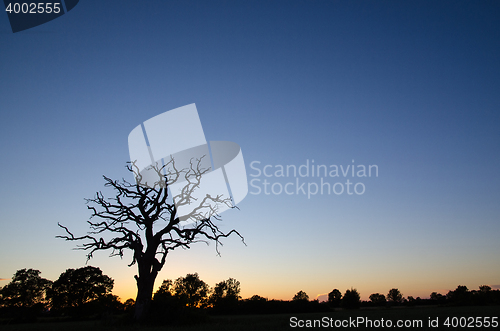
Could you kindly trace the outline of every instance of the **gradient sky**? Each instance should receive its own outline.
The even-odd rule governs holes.
[[[363,182],[367,190],[361,195],[285,195],[248,194],[236,210],[224,212],[221,229],[237,228],[245,238],[247,247],[235,236],[224,241],[219,258],[213,245],[196,244],[189,250],[172,252],[156,283],[195,272],[210,285],[233,276],[241,282],[243,298],[255,295],[288,300],[301,289],[313,297],[338,289],[358,288],[362,298],[397,287],[405,295],[428,297],[433,290],[444,294],[462,284],[473,290],[484,284],[500,285],[500,175],[500,3],[496,1],[355,1],[192,1],[82,0],[70,13],[43,25],[13,35],[6,14],[0,14],[0,183],[0,287],[20,268],[38,268],[44,277],[55,281],[63,270],[85,266],[85,252],[72,250],[75,244],[54,238],[62,233],[58,221],[81,235],[86,232],[89,213],[83,201],[103,188],[102,176],[131,179],[124,167],[129,158],[127,136],[134,127],[153,116],[184,105],[196,103],[207,140],[227,140],[240,144],[250,181],[257,172],[249,166],[254,160],[263,165],[302,165],[308,161],[328,165],[378,165],[378,178],[324,178],[330,182]],[[116,281],[114,292],[124,300],[135,295],[135,267],[127,267],[130,255],[121,260],[102,252],[88,263],[99,267]],[[268,182],[285,184],[297,179],[270,177]],[[299,178],[307,182],[318,182],[320,178]]]

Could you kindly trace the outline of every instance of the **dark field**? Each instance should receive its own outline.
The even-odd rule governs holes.
[[[474,318],[467,319],[467,326],[455,328],[451,326],[447,327],[443,324],[447,318],[458,317],[453,321],[459,324],[462,317],[462,322],[466,322],[465,318],[474,317],[491,317],[496,317],[500,319],[500,306],[475,306],[473,307],[423,307],[380,309],[365,309],[350,311],[339,311],[323,313],[295,314],[258,315],[212,316],[204,323],[191,325],[173,326],[142,326],[126,323],[117,318],[95,321],[53,321],[40,319],[39,323],[6,325],[0,325],[0,329],[6,331],[29,331],[33,330],[52,331],[67,331],[132,330],[205,330],[209,331],[214,330],[220,331],[229,330],[277,330],[310,329],[306,327],[290,327],[290,318],[294,316],[306,323],[306,320],[320,320],[331,321],[354,320],[360,317],[371,320],[373,324],[369,328],[361,324],[357,327],[338,327],[333,326],[317,327],[321,329],[389,329],[426,330],[454,330],[458,329],[479,330],[500,330],[500,326],[479,327]],[[398,320],[404,320],[411,324],[416,320],[422,320],[422,327],[407,327],[397,328],[396,324]],[[436,328],[428,327],[429,317],[434,321],[437,317],[440,325]],[[376,327],[383,319],[392,321],[393,327],[382,326]]]

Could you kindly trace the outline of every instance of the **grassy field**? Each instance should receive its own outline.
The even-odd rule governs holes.
[[[117,330],[123,331],[144,330],[152,331],[167,330],[181,331],[196,330],[216,331],[235,330],[239,331],[254,330],[281,330],[306,329],[306,327],[290,327],[290,319],[294,317],[303,321],[324,320],[333,323],[331,327],[325,327],[321,329],[357,329],[353,327],[335,327],[335,322],[354,320],[361,318],[372,320],[373,328],[366,328],[364,324],[357,327],[361,329],[389,329],[386,324],[375,327],[377,322],[391,320],[393,324],[392,329],[435,330],[452,330],[457,328],[443,326],[443,322],[448,318],[457,317],[491,317],[495,316],[500,320],[500,306],[486,306],[484,307],[423,307],[380,309],[364,309],[353,311],[339,311],[324,313],[264,315],[216,316],[211,317],[206,323],[201,324],[177,326],[142,326],[115,321],[87,321],[77,322],[73,321],[57,322],[46,320],[30,324],[0,325],[0,330],[9,331],[30,331],[34,330],[49,331],[84,331]],[[399,328],[395,326],[398,320],[408,321],[413,324],[415,320],[422,321],[422,327]],[[496,327],[482,328],[476,326],[457,329],[500,330],[500,325]],[[429,318],[433,320],[438,319],[439,324],[437,328],[428,327]]]

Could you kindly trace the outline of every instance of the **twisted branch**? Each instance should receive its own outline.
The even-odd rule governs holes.
[[[149,263],[152,267],[152,272],[158,272],[164,266],[168,252],[180,247],[187,249],[194,243],[215,241],[216,251],[220,256],[219,246],[223,246],[220,240],[234,234],[240,237],[245,246],[244,237],[234,229],[226,233],[222,232],[212,220],[221,220],[217,213],[218,205],[225,205],[230,208],[234,208],[229,197],[207,195],[184,217],[195,220],[192,226],[182,226],[175,207],[198,202],[191,196],[200,185],[201,177],[211,169],[201,169],[201,159],[191,159],[189,169],[178,170],[172,157],[169,162],[162,166],[155,165],[148,168],[158,174],[158,179],[152,184],[143,182],[144,178],[135,162],[131,162],[126,168],[135,175],[136,183],[130,183],[124,179],[117,181],[104,176],[105,186],[115,190],[115,197],[106,198],[102,192],[97,192],[94,198],[86,199],[87,207],[92,213],[88,223],[91,230],[84,236],[75,236],[67,227],[58,223],[59,227],[63,228],[67,234],[56,236],[69,241],[85,241],[75,248],[88,251],[87,261],[93,257],[93,253],[100,250],[111,250],[110,256],[123,256],[125,250],[132,250],[133,257],[129,267],[137,263]],[[169,186],[181,178],[186,184],[178,195],[169,200]],[[111,238],[105,240],[104,235]]]

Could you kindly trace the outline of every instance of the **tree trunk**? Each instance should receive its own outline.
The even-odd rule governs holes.
[[[135,275],[138,290],[136,299],[134,317],[135,320],[140,322],[147,318],[149,313],[155,280],[158,274],[161,269],[162,265],[154,256],[155,250],[148,249],[149,253],[139,259],[138,260],[138,270],[139,276]],[[159,245],[155,245],[155,249]]]
[[[144,275],[136,276],[137,286],[138,290],[135,304],[135,308],[134,319],[137,321],[143,321],[148,315],[152,297],[154,284],[156,277],[149,273],[150,274]]]

